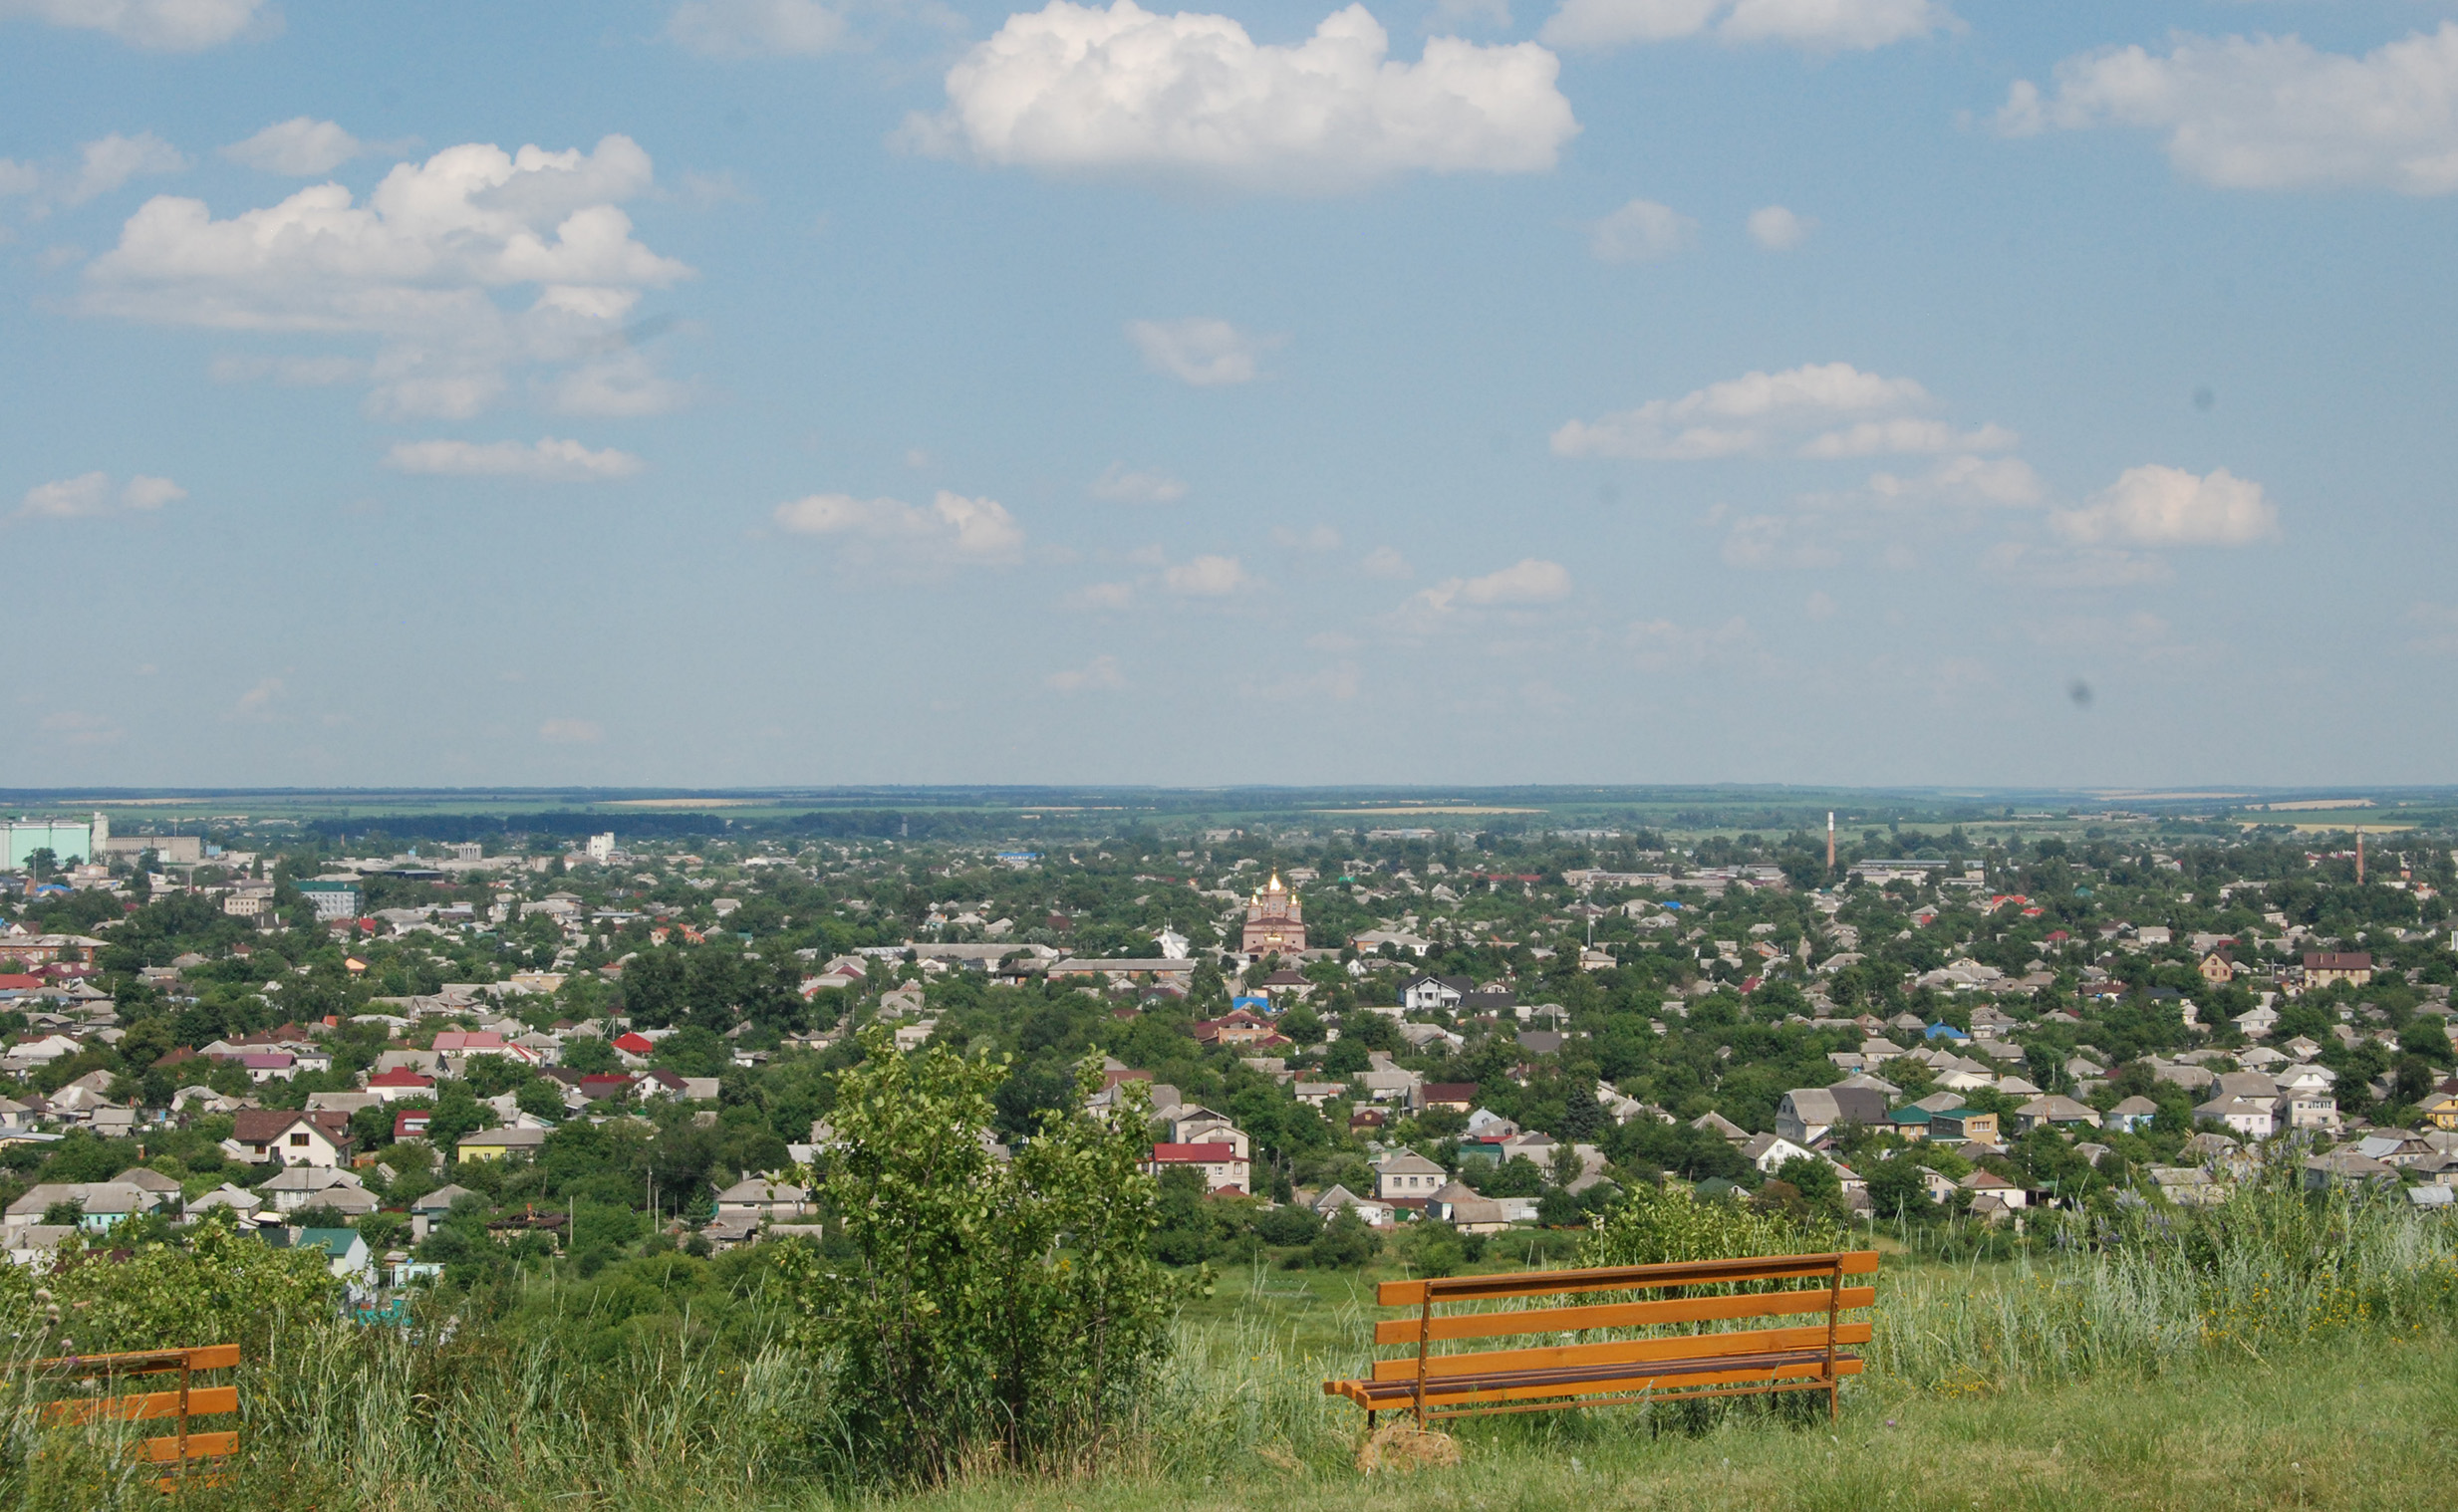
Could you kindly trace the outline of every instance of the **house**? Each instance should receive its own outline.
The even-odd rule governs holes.
[[[2308,1157],[2303,1162],[2304,1186],[2311,1191],[2334,1185],[2352,1185],[2375,1181],[2397,1183],[2397,1168],[2348,1146],[2341,1146],[2323,1154]]]
[[[2224,985],[2233,980],[2237,967],[2222,950],[2214,949],[2203,956],[2197,967],[2198,974],[2207,982],[2215,986]]]
[[[1973,1194],[1976,1212],[1982,1198],[1994,1198],[2006,1209],[2019,1209],[2028,1206],[2028,1192],[2018,1184],[1987,1169],[1975,1169],[1956,1184],[1960,1190]]]
[[[418,1109],[400,1112],[395,1116],[393,1136],[396,1141],[408,1139],[423,1139],[426,1135],[431,1123],[432,1109]]]
[[[288,1167],[259,1186],[259,1193],[277,1211],[287,1212],[309,1207],[331,1206],[346,1213],[374,1212],[379,1205],[358,1176],[346,1169],[303,1165]]]
[[[610,1041],[627,1067],[641,1065],[656,1051],[655,1042],[637,1031],[630,1031]]]
[[[2207,1168],[2200,1166],[2163,1167],[2149,1167],[2149,1175],[2163,1197],[2173,1203],[2186,1206],[2213,1206],[2225,1200],[2231,1190],[2228,1183],[2220,1180]]]
[[[1250,1158],[1250,1142],[1247,1134],[1234,1128],[1227,1116],[1193,1105],[1182,1105],[1169,1120],[1169,1142],[1190,1144],[1203,1143],[1229,1144],[1240,1159]]]
[[[1328,1221],[1344,1208],[1355,1212],[1359,1218],[1369,1226],[1379,1228],[1392,1226],[1394,1219],[1393,1209],[1387,1204],[1359,1197],[1343,1185],[1336,1184],[1311,1201],[1310,1209]]]
[[[1895,1111],[1890,1115],[1889,1122],[1895,1134],[1902,1139],[1913,1142],[1926,1140],[1933,1116],[1929,1110],[1915,1104]]]
[[[1054,961],[1046,972],[1052,981],[1079,976],[1100,976],[1113,986],[1132,985],[1138,978],[1148,976],[1158,984],[1185,987],[1191,982],[1196,963],[1190,959],[1148,958],[1111,959],[1070,957]]]
[[[1689,1128],[1710,1133],[1737,1144],[1750,1138],[1750,1133],[1717,1113],[1711,1111],[1690,1123]]]
[[[39,1224],[49,1209],[64,1202],[77,1204],[80,1215],[76,1226],[90,1233],[103,1233],[136,1215],[156,1210],[165,1204],[162,1194],[127,1181],[80,1183],[41,1183],[33,1186],[6,1208],[6,1221],[11,1227]]]
[[[2326,1090],[2283,1092],[2274,1105],[2276,1127],[2294,1130],[2301,1129],[2335,1131],[2340,1127],[2341,1121],[2334,1094]]]
[[[270,1231],[266,1237],[277,1248],[322,1249],[329,1258],[329,1273],[355,1288],[372,1288],[375,1283],[373,1256],[363,1237],[351,1228],[284,1228]]]
[[[1961,1106],[1950,1110],[1932,1110],[1929,1138],[1940,1143],[1978,1142],[1995,1144],[1999,1137],[1999,1117],[1994,1114],[1977,1113]]]
[[[2192,1114],[2195,1121],[2216,1123],[2245,1137],[2259,1139],[2270,1137],[2277,1128],[2274,1101],[2224,1095],[2194,1107]]]
[[[413,1216],[439,1217],[447,1214],[458,1199],[474,1195],[471,1191],[456,1184],[448,1184],[410,1201],[409,1207]]]
[[[1419,1112],[1451,1112],[1465,1115],[1473,1111],[1478,1093],[1478,1083],[1426,1084],[1416,1090],[1415,1104]]]
[[[2372,978],[2373,960],[2369,952],[2306,952],[2302,958],[2304,980],[2309,987],[2324,987],[2342,983],[2358,986],[2367,985]]]
[[[463,1161],[475,1159],[501,1160],[516,1154],[534,1156],[546,1140],[550,1131],[535,1129],[498,1128],[463,1136],[457,1143],[456,1158]]]
[[[1468,994],[1476,989],[1470,978],[1448,978],[1422,973],[1403,982],[1400,989],[1400,1005],[1406,1012],[1424,1012],[1457,1008]]]
[[[1143,1167],[1149,1174],[1160,1175],[1174,1168],[1190,1168],[1201,1174],[1209,1192],[1228,1190],[1243,1193],[1250,1190],[1250,1162],[1229,1142],[1192,1143],[1157,1142]]]
[[[2158,1106],[2145,1096],[2131,1096],[2117,1103],[2110,1111],[2102,1127],[2118,1133],[2141,1133],[2149,1129],[2158,1112]]]
[[[1226,1046],[1261,1044],[1281,1039],[1268,1018],[1244,1008],[1234,1008],[1230,1013],[1215,1019],[1198,1021],[1190,1029],[1199,1044]]]
[[[1886,1127],[1889,1113],[1885,1096],[1872,1088],[1798,1089],[1785,1093],[1776,1110],[1775,1133],[1804,1147],[1824,1138],[1835,1127],[1850,1122],[1873,1128]]]
[[[2419,1111],[2423,1120],[2439,1130],[2458,1131],[2458,1078],[2443,1083],[2419,1102]]]
[[[2069,1098],[2061,1096],[2039,1096],[2022,1105],[2015,1113],[2018,1133],[2027,1133],[2044,1125],[2062,1128],[2081,1127],[2100,1128],[2102,1121],[2097,1112]]]
[[[1773,1174],[1788,1161],[1797,1158],[1819,1159],[1815,1152],[1780,1134],[1763,1134],[1751,1137],[1739,1146],[1740,1153],[1763,1173]]]
[[[257,1194],[227,1182],[184,1203],[184,1215],[190,1222],[217,1208],[227,1208],[242,1221],[251,1218],[263,1205]]]
[[[1462,1182],[1451,1181],[1436,1190],[1427,1198],[1426,1211],[1428,1216],[1448,1223],[1463,1233],[1487,1234],[1500,1232],[1508,1227],[1511,1219],[1502,1202],[1484,1197]]]
[[[432,1097],[435,1085],[433,1078],[406,1067],[400,1067],[370,1076],[365,1084],[368,1092],[386,1103],[412,1097]]]
[[[252,1164],[275,1160],[284,1165],[337,1166],[347,1163],[353,1142],[348,1131],[348,1116],[337,1112],[301,1112],[243,1109],[234,1114],[233,1134],[221,1143],[226,1155]]]
[[[1415,1205],[1423,1203],[1449,1179],[1442,1165],[1412,1150],[1403,1149],[1385,1157],[1375,1165],[1377,1196],[1384,1201]]]
[[[803,1216],[812,1211],[812,1194],[806,1187],[754,1176],[738,1182],[716,1194],[716,1212],[719,1217],[746,1216],[762,1221]]]

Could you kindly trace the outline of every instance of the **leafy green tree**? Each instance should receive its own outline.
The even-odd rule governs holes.
[[[543,1077],[530,1079],[518,1088],[515,1095],[515,1106],[523,1113],[539,1119],[561,1120],[567,1112],[560,1084]]]
[[[1933,1205],[1921,1168],[1907,1153],[1898,1153],[1895,1158],[1869,1162],[1864,1166],[1873,1213],[1880,1217],[1921,1216],[1933,1211]]]
[[[863,1034],[864,1062],[841,1073],[831,1123],[838,1140],[821,1190],[842,1229],[834,1259],[802,1247],[780,1262],[802,1310],[795,1338],[834,1355],[848,1429],[866,1452],[897,1474],[938,1476],[974,1446],[995,1443],[1018,1462],[1087,1443],[1128,1408],[1162,1358],[1175,1290],[1150,1254],[1157,1183],[1141,1171],[1148,1112],[1138,1083],[1111,1126],[1074,1111],[1045,1116],[1038,1136],[1003,1164],[985,1147],[1004,1063],[965,1059],[945,1045],[901,1055],[883,1028]],[[1101,1087],[1100,1061],[1088,1056],[1080,1072],[1078,1105]]]
[[[560,1058],[562,1066],[584,1075],[599,1075],[612,1073],[621,1066],[619,1054],[608,1040],[591,1035],[577,1035],[567,1042]]]
[[[1308,1263],[1316,1268],[1338,1270],[1357,1270],[1369,1264],[1381,1248],[1381,1239],[1357,1214],[1354,1208],[1343,1207],[1325,1226],[1321,1234],[1312,1241],[1307,1252]]]

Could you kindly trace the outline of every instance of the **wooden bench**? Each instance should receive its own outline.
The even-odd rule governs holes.
[[[1630,1401],[1825,1389],[1833,1415],[1839,1379],[1861,1372],[1862,1360],[1844,1350],[1872,1338],[1871,1324],[1843,1316],[1875,1305],[1873,1285],[1845,1285],[1846,1276],[1874,1276],[1879,1255],[1865,1251],[1389,1282],[1378,1286],[1378,1305],[1413,1309],[1414,1315],[1377,1323],[1374,1343],[1415,1347],[1408,1355],[1375,1361],[1362,1379],[1324,1383],[1325,1394],[1345,1396],[1367,1409],[1369,1428],[1380,1410],[1409,1409],[1419,1418],[1539,1410]],[[1436,1312],[1438,1304],[1652,1291],[1661,1297],[1499,1311]],[[1814,1324],[1733,1331],[1690,1330],[1571,1343],[1576,1335],[1800,1315],[1823,1314]],[[1562,1342],[1499,1350],[1435,1350],[1438,1343],[1550,1334]]]
[[[157,1488],[168,1493],[188,1484],[219,1484],[216,1467],[237,1451],[236,1429],[193,1431],[191,1419],[237,1413],[239,1404],[236,1385],[197,1385],[197,1374],[234,1368],[240,1364],[240,1346],[234,1345],[69,1357],[28,1362],[15,1372],[43,1382],[151,1382],[156,1388],[118,1395],[77,1397],[45,1403],[40,1417],[46,1425],[122,1421],[172,1421],[173,1432],[135,1441],[135,1450],[146,1463],[173,1467],[156,1479]]]

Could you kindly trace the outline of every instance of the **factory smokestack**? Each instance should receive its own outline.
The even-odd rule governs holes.
[[[1829,811],[1826,820],[1826,866],[1831,878],[1836,862],[1835,817],[1833,812]]]

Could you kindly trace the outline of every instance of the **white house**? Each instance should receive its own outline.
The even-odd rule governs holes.
[[[1412,1150],[1404,1149],[1384,1157],[1375,1167],[1378,1197],[1386,1201],[1398,1199],[1421,1201],[1429,1198],[1447,1182],[1448,1174],[1440,1164]]]

